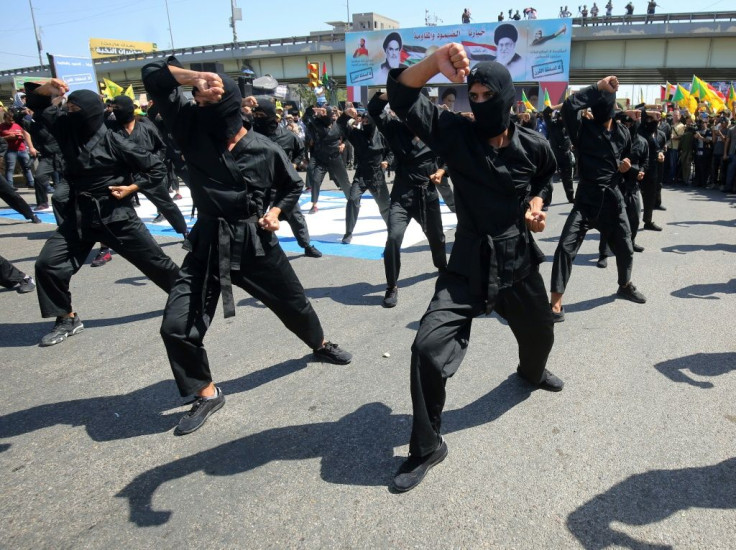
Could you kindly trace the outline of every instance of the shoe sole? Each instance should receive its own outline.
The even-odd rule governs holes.
[[[634,303],[642,304],[646,303],[646,299],[642,300],[637,299],[633,297],[628,296],[619,294],[617,292],[617,297],[630,301]]]
[[[409,487],[397,487],[392,480],[391,489],[396,492],[401,493],[405,493],[411,490],[419,485],[423,480],[428,472],[435,466],[443,461],[448,455],[449,449],[443,440],[444,452],[432,461],[427,463],[427,467],[421,477],[417,481],[416,483]]]
[[[392,308],[396,307],[397,303],[389,303],[383,302],[382,305],[382,307],[387,308]]]
[[[174,431],[174,435],[180,436],[189,434],[194,432],[201,428],[206,422],[210,416],[219,410],[223,407],[225,403],[225,398],[221,402],[212,409],[209,412],[204,418],[200,424],[193,428],[189,430],[182,430],[177,426]]]
[[[50,347],[61,343],[71,336],[78,334],[84,330],[84,325],[80,323],[80,326],[76,327],[70,332],[65,333],[61,339],[57,341],[55,341],[48,343],[41,342],[39,347]]]

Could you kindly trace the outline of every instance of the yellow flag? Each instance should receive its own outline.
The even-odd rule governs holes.
[[[132,84],[126,88],[124,95],[135,101],[135,97],[133,89]]]
[[[106,94],[111,100],[118,96],[123,94],[123,88],[114,82],[106,78],[103,78],[106,88]]]

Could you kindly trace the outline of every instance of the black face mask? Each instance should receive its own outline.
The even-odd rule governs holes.
[[[591,107],[591,111],[595,122],[602,125],[615,116],[615,112],[616,100],[616,95],[602,90],[599,102]]]
[[[482,102],[470,101],[471,110],[474,114],[476,131],[484,138],[492,138],[501,134],[510,126],[510,110],[514,101],[515,92],[510,74],[507,68],[496,62],[482,62],[475,65],[467,79],[469,89],[476,83],[480,83],[494,92],[494,96],[489,100]]]
[[[653,133],[657,131],[658,127],[658,121],[654,120],[651,120],[647,122],[645,128],[646,126],[647,131]]]
[[[86,142],[104,125],[104,116],[105,108],[103,102],[97,94],[89,90],[77,90],[69,95],[68,101],[79,107],[79,111],[69,112],[69,121],[72,127],[74,133],[81,142]]]
[[[243,121],[241,109],[242,96],[238,87],[231,77],[225,74],[218,74],[223,82],[224,92],[219,102],[197,108],[198,117],[200,125],[208,135],[218,142],[224,142],[236,135],[243,127]]]
[[[367,117],[362,117],[361,128],[364,133],[370,136],[373,134],[375,127],[371,118]]]
[[[253,110],[257,113],[262,116],[254,117],[253,128],[259,133],[266,135],[273,135],[276,131],[278,127],[278,122],[276,114],[275,104],[269,98],[257,98],[258,106]]]
[[[119,123],[124,124],[131,122],[134,118],[134,114],[135,106],[132,99],[126,96],[119,96],[114,99],[113,103],[117,108],[114,109],[115,118]]]
[[[243,126],[249,131],[253,128],[255,118],[253,114],[251,113],[246,114],[241,112],[241,117],[243,122]]]

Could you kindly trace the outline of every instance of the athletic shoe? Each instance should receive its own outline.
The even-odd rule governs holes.
[[[78,315],[75,313],[73,317],[57,317],[56,322],[51,332],[43,337],[40,344],[43,347],[51,346],[61,343],[69,337],[83,331],[84,327]]]
[[[644,295],[636,289],[632,282],[625,286],[619,286],[617,293],[618,296],[633,302],[642,304],[646,303],[646,299]]]
[[[667,208],[661,205],[654,207],[654,210],[666,211],[667,209]],[[706,188],[710,188],[708,187],[706,186]]]
[[[182,200],[182,195],[178,193],[177,193],[173,196],[173,200],[175,201]]]
[[[110,249],[103,249],[101,248],[98,254],[91,263],[91,267],[99,267],[104,265],[112,259]]]
[[[607,257],[605,256],[600,256],[595,265],[599,268],[606,268],[607,266]]]
[[[14,287],[19,294],[28,293],[34,290],[36,285],[33,277],[29,276],[25,276],[22,282],[19,283]]]
[[[314,214],[318,212],[318,208],[315,204],[314,206],[312,206],[308,213],[309,214]]]
[[[304,251],[305,249],[304,255],[308,257],[317,258],[318,258],[322,257],[322,253],[314,246],[312,245],[308,245],[310,246],[305,247]]]
[[[661,227],[656,224],[652,222],[648,222],[643,225],[643,229],[647,230],[658,231],[662,231],[662,227]]]
[[[213,413],[222,408],[225,402],[225,398],[220,388],[216,386],[216,396],[209,398],[201,397],[197,398],[189,412],[182,417],[174,432],[175,435],[185,435],[193,432],[200,428]]]
[[[545,368],[542,379],[540,382],[533,382],[524,376],[520,370],[520,367],[517,367],[517,375],[529,383],[539,388],[547,391],[558,392],[562,390],[564,386],[564,382]]]
[[[49,209],[49,205],[47,204],[39,204],[35,207],[34,207],[33,211],[36,212],[47,210]]]
[[[352,240],[352,234],[350,233],[346,233],[341,240],[342,244],[350,244]]]
[[[152,223],[159,223],[165,220],[164,216],[160,213],[158,213],[154,219],[153,218]]]
[[[38,224],[42,223],[42,221],[38,216],[34,214],[30,221],[34,224]]]
[[[382,304],[383,308],[392,308],[397,305],[398,295],[398,289],[396,286],[392,288],[387,288],[385,294]]]
[[[345,365],[350,363],[352,359],[352,354],[340,348],[337,343],[326,342],[324,346],[318,349],[313,350],[314,357],[318,360],[335,364]]]
[[[565,318],[565,313],[564,306],[562,306],[560,311],[556,313],[553,309],[552,311],[553,323],[557,323],[564,322]]]
[[[440,444],[435,451],[423,457],[415,457],[410,454],[405,462],[400,467],[392,482],[391,488],[395,491],[401,493],[409,491],[418,485],[424,478],[430,469],[444,460],[448,453],[448,448],[446,443],[442,437],[440,437]]]
[[[644,251],[645,249],[645,248],[635,243],[634,242],[633,247],[634,252],[638,252],[640,253]]]

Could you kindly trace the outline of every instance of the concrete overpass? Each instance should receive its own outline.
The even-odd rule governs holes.
[[[573,19],[570,84],[584,84],[607,74],[615,74],[630,82],[641,84],[659,84],[665,82],[688,82],[694,73],[708,81],[736,80],[736,11],[702,13],[646,15],[636,15],[627,20],[625,16],[598,19],[598,25],[589,17],[586,26],[580,18]],[[282,82],[306,83],[306,61],[325,63],[329,74],[341,84],[345,83],[344,33],[326,32],[308,36],[292,37],[193,47],[164,52],[123,56],[95,61],[98,79],[108,78],[124,86],[132,83],[137,92],[141,92],[140,69],[146,63],[173,53],[185,66],[220,63],[223,71],[238,76],[244,66],[252,69],[257,75],[270,74]],[[0,95],[8,96],[12,91],[14,77],[50,76],[48,70],[39,66],[12,70],[0,71]]]

